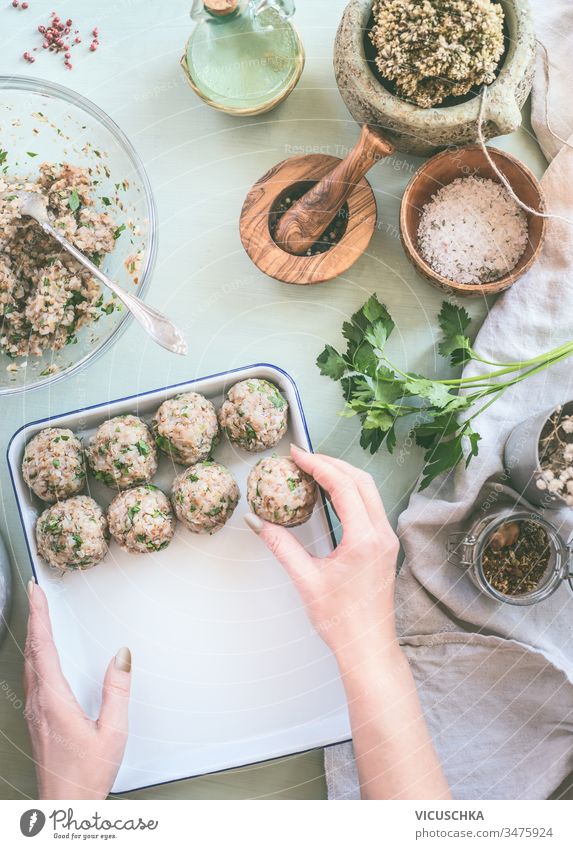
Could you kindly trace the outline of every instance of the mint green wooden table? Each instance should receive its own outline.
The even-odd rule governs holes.
[[[332,67],[333,41],[345,0],[299,0],[296,22],[307,50],[307,65],[299,86],[283,107],[261,118],[237,119],[211,111],[196,98],[184,79],[178,63],[191,26],[184,4],[176,0],[132,0],[122,3],[103,0],[92,15],[93,4],[58,3],[58,15],[71,15],[84,30],[100,27],[100,52],[74,60],[74,70],[69,73],[55,57],[42,55],[33,67],[21,60],[21,53],[36,43],[34,30],[51,12],[52,0],[35,0],[25,13],[4,4],[0,11],[0,73],[37,75],[73,87],[107,111],[129,135],[147,167],[157,201],[160,221],[159,258],[148,301],[176,317],[191,342],[186,360],[162,352],[133,324],[115,348],[84,373],[49,390],[1,401],[2,452],[11,433],[28,420],[258,361],[277,363],[298,381],[315,448],[367,468],[375,476],[393,521],[404,506],[421,464],[416,450],[371,458],[358,447],[356,423],[337,417],[341,402],[337,385],[320,377],[313,363],[325,342],[339,343],[341,322],[375,290],[387,304],[397,324],[392,351],[395,361],[408,369],[438,372],[445,367],[435,354],[436,323],[442,295],[415,275],[402,253],[397,226],[401,193],[420,161],[400,154],[379,165],[369,176],[378,200],[379,223],[369,250],[343,278],[311,288],[288,286],[268,279],[253,266],[242,249],[237,224],[244,197],[254,181],[279,160],[309,151],[343,156],[357,139],[358,129],[346,110],[336,88]],[[22,655],[27,609],[24,587],[31,573],[4,460],[0,467],[0,525],[13,559],[15,596],[10,633],[0,651],[0,798],[34,797],[37,789],[22,712]],[[140,798],[324,798],[325,792],[321,751],[285,760],[132,794]],[[498,143],[521,158],[540,176],[545,163],[527,123],[519,133]],[[485,317],[486,303],[469,300],[469,310],[478,321]]]

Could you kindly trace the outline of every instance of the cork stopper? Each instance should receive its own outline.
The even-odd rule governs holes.
[[[219,16],[225,16],[235,11],[238,5],[239,0],[204,0],[204,5],[207,10],[213,14]]]

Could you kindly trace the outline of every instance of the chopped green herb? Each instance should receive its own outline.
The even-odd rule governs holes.
[[[139,503],[137,503],[129,508],[128,511],[128,516],[133,526],[133,520],[135,515],[141,511],[141,508]]]
[[[139,453],[143,456],[148,456],[150,452],[150,448],[148,444],[143,440],[139,440],[136,444]]]
[[[80,198],[75,188],[71,193],[68,202],[69,207],[72,212],[76,212],[79,208],[81,204]]]

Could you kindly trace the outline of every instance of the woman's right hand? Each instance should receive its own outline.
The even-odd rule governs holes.
[[[389,524],[375,484],[371,476],[340,460],[308,453],[292,446],[292,456],[298,466],[313,477],[328,493],[343,527],[342,541],[332,554],[323,559],[311,556],[286,529],[262,521],[252,514],[246,521],[274,553],[293,579],[316,629],[335,654],[346,693],[356,761],[363,799],[450,799],[449,788],[429,735],[409,664],[399,645],[395,629],[394,598],[395,574],[399,543]]]
[[[389,523],[374,480],[369,474],[343,461],[322,455],[314,455],[292,445],[291,454],[298,466],[314,478],[328,494],[343,527],[342,540],[333,553],[324,559],[311,556],[288,530],[261,520],[253,515],[247,516],[247,523],[262,539],[291,576],[305,604],[308,613],[317,631],[341,661],[349,654],[355,656],[361,645],[384,647],[390,651],[397,649],[393,596],[399,542]]]

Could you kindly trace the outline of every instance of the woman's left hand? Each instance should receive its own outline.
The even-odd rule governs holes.
[[[37,772],[39,795],[40,799],[104,799],[109,794],[122,760],[127,739],[129,697],[131,678],[131,655],[128,648],[121,649],[109,665],[104,679],[102,702],[99,718],[93,722],[82,710],[61,670],[59,658],[53,639],[47,600],[43,590],[31,580],[28,585],[29,603],[29,617],[25,656],[24,683],[26,702],[25,712]]]

